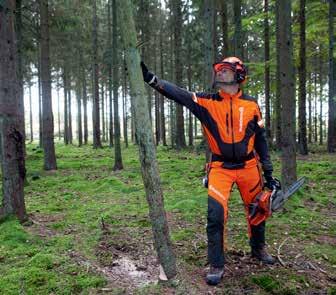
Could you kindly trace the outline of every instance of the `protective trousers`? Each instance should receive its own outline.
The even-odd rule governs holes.
[[[257,226],[251,226],[248,221],[248,207],[255,197],[262,189],[263,185],[262,176],[259,166],[247,167],[240,169],[229,169],[223,168],[221,162],[212,162],[209,174],[208,195],[208,209],[207,226],[208,248],[208,262],[215,267],[224,267],[223,237],[224,233],[224,225],[228,218],[228,202],[233,185],[236,183],[243,201],[245,209],[248,225],[248,231],[251,247],[262,248],[265,243],[265,238],[264,234],[265,230],[265,222]]]

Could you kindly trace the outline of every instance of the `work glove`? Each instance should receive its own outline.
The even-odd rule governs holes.
[[[140,63],[143,75],[143,77],[144,81],[150,85],[155,83],[156,81],[156,77],[153,73],[149,71],[147,67],[143,61],[140,62],[142,63]]]
[[[264,171],[265,185],[267,188],[271,190],[276,189],[281,189],[281,185],[280,181],[272,176],[272,171]]]

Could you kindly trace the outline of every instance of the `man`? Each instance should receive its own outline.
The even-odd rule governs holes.
[[[263,122],[257,100],[242,93],[241,86],[246,80],[247,71],[242,61],[235,57],[229,57],[218,63],[214,64],[214,86],[220,89],[217,93],[211,94],[189,92],[159,78],[149,71],[143,62],[141,64],[144,80],[151,86],[165,96],[188,108],[200,120],[212,154],[209,166],[208,185],[208,209],[207,226],[208,248],[208,260],[210,264],[210,270],[205,278],[208,284],[215,285],[219,283],[224,273],[224,262],[223,239],[224,225],[228,217],[228,201],[233,184],[236,183],[241,195],[247,216],[249,205],[262,190],[264,182],[257,162],[261,163],[267,187],[271,189],[277,184],[271,174],[273,170],[269,155]],[[265,251],[265,221],[257,226],[250,225],[248,220],[248,230],[252,256],[267,264],[273,264],[276,260]]]

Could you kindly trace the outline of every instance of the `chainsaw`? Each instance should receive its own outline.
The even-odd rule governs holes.
[[[275,179],[276,183],[271,191],[263,191],[258,194],[255,198],[253,202],[249,206],[249,224],[256,226],[258,225],[272,215],[272,213],[279,210],[288,199],[291,196],[303,185],[305,181],[304,176],[291,185],[285,193],[281,189],[280,180]]]

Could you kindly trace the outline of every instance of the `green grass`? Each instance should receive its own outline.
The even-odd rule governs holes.
[[[28,226],[22,226],[14,219],[9,218],[0,224],[0,294],[16,294],[20,293],[33,294],[86,294],[99,290],[107,284],[103,276],[78,264],[69,255],[69,251],[74,251],[92,261],[98,261],[96,251],[102,237],[101,222],[107,224],[111,232],[111,240],[118,243],[122,241],[121,229],[133,229],[131,238],[136,245],[144,231],[150,232],[151,228],[138,157],[137,146],[132,146],[122,151],[125,170],[118,172],[112,172],[114,151],[108,148],[93,150],[90,146],[81,148],[56,144],[58,170],[52,173],[43,171],[43,152],[34,145],[27,145],[27,174],[28,184],[25,188],[27,212],[48,231],[41,237]],[[161,180],[165,201],[165,207],[170,217],[172,239],[177,251],[179,265],[186,271],[173,287],[152,284],[138,290],[138,294],[163,294],[167,288],[174,289],[177,294],[198,294],[202,284],[194,283],[203,279],[199,274],[194,280],[188,279],[202,270],[206,262],[206,237],[205,232],[207,201],[207,191],[201,185],[203,174],[204,157],[191,150],[177,152],[166,147],[158,147],[158,156]],[[273,216],[268,222],[267,237],[271,252],[275,254],[281,242],[288,238],[288,242],[282,247],[282,252],[289,251],[287,261],[299,253],[308,257],[315,263],[322,262],[321,267],[335,276],[336,252],[333,245],[326,243],[317,243],[322,236],[336,236],[336,222],[331,207],[336,208],[335,194],[336,188],[335,177],[336,165],[335,156],[315,153],[308,159],[298,160],[298,175],[307,177],[308,184],[285,205],[286,210]],[[283,269],[279,267],[267,273],[258,270],[253,274],[246,271],[244,275],[229,279],[222,287],[230,294],[237,288],[253,289],[258,293],[295,294],[311,288],[319,288],[319,282],[314,283],[310,278],[308,273],[297,273],[295,269]],[[245,215],[239,193],[235,190],[230,198],[229,233],[230,249],[249,251]],[[279,176],[280,167],[279,155],[273,154],[275,169],[275,176]],[[324,287],[331,294],[335,294],[335,286],[331,284]],[[122,288],[116,284],[113,293],[122,293]],[[287,256],[283,255],[285,261]]]

